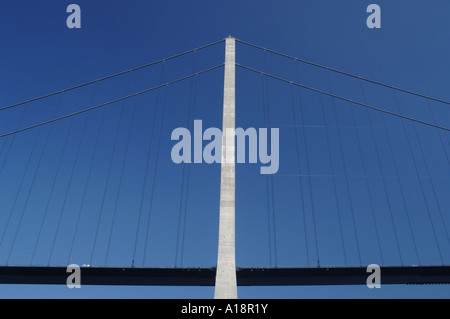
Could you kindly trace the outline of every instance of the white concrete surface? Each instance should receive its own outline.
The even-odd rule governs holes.
[[[237,286],[236,273],[235,250],[235,162],[234,158],[235,150],[235,141],[234,137],[235,121],[235,38],[226,38],[225,70],[224,81],[223,125],[221,176],[220,201],[219,240],[217,268],[215,291],[215,299],[237,299]],[[228,129],[232,129],[229,139],[225,133]]]

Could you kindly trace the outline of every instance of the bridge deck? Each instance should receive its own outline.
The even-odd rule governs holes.
[[[137,285],[160,286],[214,286],[216,270],[215,268],[131,268],[109,267],[81,267],[81,285]],[[237,268],[237,285],[242,286],[271,286],[314,285],[365,285],[368,275],[365,267],[337,267],[325,268]],[[381,267],[381,284],[450,284],[450,266],[407,266],[405,267]],[[65,267],[34,267],[0,266],[0,284],[66,284],[68,274]]]

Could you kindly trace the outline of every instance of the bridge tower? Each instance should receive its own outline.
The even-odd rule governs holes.
[[[217,267],[215,287],[215,299],[237,299],[237,293],[236,266],[235,257],[235,141],[234,137],[235,121],[235,39],[230,36],[226,39],[225,58],[224,86],[222,144],[220,200],[219,238]]]

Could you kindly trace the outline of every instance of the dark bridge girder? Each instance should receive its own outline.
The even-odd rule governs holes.
[[[147,268],[93,267],[81,267],[81,285],[137,285],[160,286],[214,286],[216,269],[212,268]],[[239,286],[280,286],[323,285],[365,285],[369,274],[364,267],[327,267],[322,268],[237,268],[237,282]],[[450,284],[450,266],[403,266],[401,267],[381,267],[381,284]],[[66,284],[68,274],[65,267],[34,267],[0,266],[0,284]]]

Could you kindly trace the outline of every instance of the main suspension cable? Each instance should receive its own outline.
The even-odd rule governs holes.
[[[358,79],[374,84],[395,90],[405,93],[424,98],[449,105],[450,105],[450,102],[418,93],[408,90],[400,88],[380,82],[352,74],[312,62],[302,59],[269,49],[253,44],[237,39],[235,41],[251,47],[252,47],[280,56],[296,61],[333,72],[343,75]]]
[[[106,106],[115,103],[137,96],[151,91],[159,89],[163,87],[171,85],[196,76],[216,69],[225,65],[221,64],[214,67],[177,79],[173,81],[162,84],[148,89],[138,92],[113,100],[94,106],[75,112],[56,118],[36,124],[20,129],[13,131],[0,135],[0,138],[15,134],[32,129],[37,127],[55,122],[64,119],[78,115],[86,112]]]
[[[211,43],[197,48],[174,55],[157,61],[152,62],[133,68],[98,79],[80,84],[69,88],[57,91],[38,97],[6,106],[0,108],[0,112],[1,111],[29,103],[49,97],[80,88],[99,82],[132,72],[141,69],[145,68],[167,61],[186,55],[190,53],[196,52],[209,47],[222,43],[224,40],[223,38],[222,40]]]
[[[393,112],[370,105],[353,100],[314,88],[301,84],[276,76],[251,68],[244,66],[240,64],[236,63],[236,66],[253,72],[259,74],[267,76],[286,83],[301,87],[314,92],[325,95],[348,102],[368,108],[391,115],[408,120],[447,131],[450,131],[450,128],[445,127],[414,118]]]

